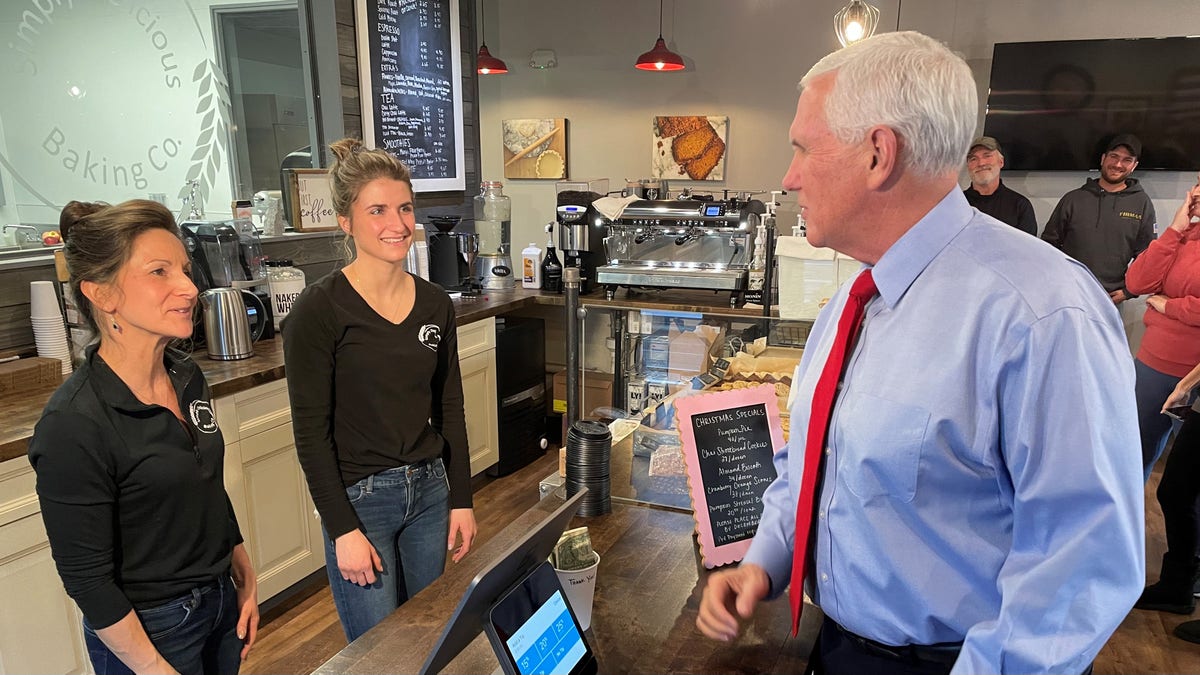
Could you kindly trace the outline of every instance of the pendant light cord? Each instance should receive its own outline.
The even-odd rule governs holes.
[[[663,35],[662,36],[663,16],[663,0],[660,0],[660,26],[659,39],[662,39]]]
[[[898,0],[897,5],[897,17],[896,32],[900,32],[900,22],[901,16],[902,0]]]

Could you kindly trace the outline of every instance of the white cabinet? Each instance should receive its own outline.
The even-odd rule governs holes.
[[[495,343],[495,318],[487,318],[458,328],[458,349],[464,398],[464,407],[471,462],[471,474],[475,475],[499,461]]]
[[[90,663],[83,640],[81,616],[75,604],[67,595],[55,569],[34,491],[34,475],[26,457],[20,457],[0,464],[0,605],[0,674],[21,673],[90,673]]]
[[[325,565],[321,529],[295,449],[286,382],[281,380],[219,399],[214,403],[226,444],[225,470],[226,486],[235,510],[246,546],[258,575],[259,601],[265,601]]]

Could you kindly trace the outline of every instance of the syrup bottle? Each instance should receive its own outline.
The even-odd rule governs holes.
[[[549,233],[546,254],[541,263],[542,273],[542,290],[557,293],[562,293],[562,277],[563,267],[556,254],[553,239],[553,222],[545,227]]]

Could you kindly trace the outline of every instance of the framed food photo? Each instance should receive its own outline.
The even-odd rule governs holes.
[[[723,181],[727,150],[728,116],[656,116],[654,120],[652,130],[652,167],[651,174],[654,178],[703,181]]]
[[[504,173],[505,179],[567,179],[567,120],[563,118],[538,118],[502,120],[502,130]]]
[[[332,197],[332,179],[326,169],[288,169],[289,193],[291,208],[288,218],[294,229],[299,232],[334,230],[338,228]]]

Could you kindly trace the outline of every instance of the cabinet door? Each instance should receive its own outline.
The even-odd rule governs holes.
[[[464,405],[471,462],[471,474],[476,475],[499,460],[497,422],[497,408],[495,350],[489,349],[459,360],[464,394]]]
[[[0,673],[85,673],[90,671],[90,663],[83,643],[81,619],[74,602],[68,597],[56,572],[40,515],[35,513],[0,527],[0,605]]]
[[[259,433],[242,437],[239,443],[242,462],[242,486],[245,503],[245,516],[241,523],[244,538],[258,575],[259,602],[265,601],[324,565],[323,544],[320,527],[295,450],[292,426],[290,422]]]

